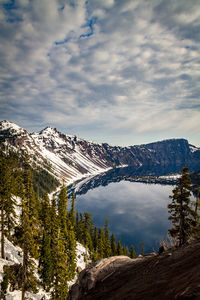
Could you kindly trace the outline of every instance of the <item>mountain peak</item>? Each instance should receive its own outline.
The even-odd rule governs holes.
[[[25,132],[25,129],[22,128],[16,124],[7,120],[4,120],[0,122],[0,130],[10,130],[14,132],[15,133],[20,133]]]
[[[56,133],[57,134],[58,133],[57,129],[50,126],[48,126],[46,127],[38,133],[41,134],[43,134],[44,136],[44,134],[49,136]]]

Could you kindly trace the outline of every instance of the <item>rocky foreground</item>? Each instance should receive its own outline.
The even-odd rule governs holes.
[[[166,251],[160,255],[152,254],[136,259],[131,259],[124,256],[112,257],[101,261],[96,265],[82,271],[79,276],[78,282],[70,289],[69,296],[69,300],[95,300],[99,299],[106,300],[150,300],[191,299],[195,300],[200,299],[200,239],[192,244],[184,246],[180,248]]]

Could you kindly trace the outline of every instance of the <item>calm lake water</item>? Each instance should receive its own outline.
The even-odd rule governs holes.
[[[133,244],[137,252],[139,251],[139,244],[144,241],[144,249],[146,253],[158,250],[160,241],[161,240],[166,238],[167,231],[170,227],[170,222],[168,219],[169,216],[167,206],[170,201],[169,197],[172,193],[173,185],[148,184],[136,182],[121,181],[121,182],[110,183],[109,185],[104,187],[102,186],[89,191],[83,195],[77,195],[76,207],[79,212],[83,212],[87,211],[93,215],[94,222],[95,226],[103,227],[105,223],[105,217],[109,217],[109,226],[110,232],[114,232],[118,240],[119,236],[123,245],[129,246]]]

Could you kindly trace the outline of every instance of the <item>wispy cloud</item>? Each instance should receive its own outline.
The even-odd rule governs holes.
[[[159,0],[148,1],[128,0],[89,0],[85,1],[45,0],[41,1],[13,0],[11,1],[0,1],[1,8],[0,13],[0,84],[1,118],[10,119],[31,130],[50,124],[67,133],[73,133],[90,139],[109,142],[113,144],[132,144],[173,137],[185,137],[195,144],[199,144],[200,67],[199,51],[200,45],[200,6],[197,1]]]

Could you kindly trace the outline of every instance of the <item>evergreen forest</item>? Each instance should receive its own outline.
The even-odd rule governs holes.
[[[109,221],[106,217],[104,228],[99,228],[94,226],[92,216],[88,212],[80,213],[76,211],[76,201],[74,193],[69,200],[67,194],[67,189],[64,182],[60,185],[58,195],[50,197],[48,195],[59,186],[59,182],[51,174],[39,167],[33,169],[27,156],[23,153],[16,153],[10,152],[8,153],[0,152],[0,173],[1,177],[0,188],[1,230],[1,258],[5,259],[5,237],[13,243],[21,247],[23,254],[23,260],[22,265],[10,266],[5,267],[4,277],[1,286],[2,298],[10,284],[18,282],[18,287],[22,292],[21,300],[25,300],[25,291],[36,293],[38,289],[38,280],[35,275],[36,270],[40,275],[40,280],[44,289],[51,293],[51,299],[66,299],[68,291],[68,282],[73,279],[77,272],[76,267],[76,243],[79,242],[86,248],[85,263],[89,264],[104,258],[117,255],[125,255],[135,258],[136,254],[133,244],[130,248],[122,245],[120,239],[116,240],[114,233],[110,234],[109,229]],[[17,217],[16,211],[20,212]]]

